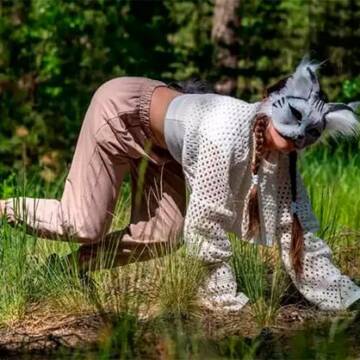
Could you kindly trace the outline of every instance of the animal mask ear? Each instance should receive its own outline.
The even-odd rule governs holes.
[[[352,108],[352,109],[355,113],[359,114],[360,108],[360,101],[358,102],[353,102],[348,104],[348,106]]]
[[[292,95],[307,98],[311,92],[319,92],[320,88],[319,82],[317,77],[316,72],[320,65],[316,63],[310,61],[308,56],[304,56],[302,60],[291,77],[287,80],[286,86]]]
[[[344,135],[344,136],[357,134],[359,131],[359,123],[356,116],[355,109],[360,105],[359,101],[358,103],[352,103],[348,105],[340,103],[329,103],[329,109],[325,115],[324,115],[326,123],[326,129],[329,129],[330,135],[335,136],[338,134]]]

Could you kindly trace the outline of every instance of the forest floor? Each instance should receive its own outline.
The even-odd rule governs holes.
[[[29,356],[33,359],[47,358],[57,353],[68,354],[74,351],[86,354],[97,353],[104,345],[113,332],[116,325],[117,314],[82,313],[66,314],[59,308],[57,312],[39,304],[28,307],[22,319],[5,326],[0,327],[0,354],[4,356],[18,358]],[[267,347],[277,346],[281,345],[285,348],[298,333],[302,331],[308,332],[315,329],[330,328],[334,322],[353,321],[347,330],[355,337],[353,340],[354,352],[360,351],[360,343],[358,337],[360,333],[360,314],[353,312],[326,312],[300,305],[290,304],[280,308],[274,322],[266,328],[258,326],[250,306],[245,306],[242,311],[235,313],[225,313],[199,309],[197,313],[187,318],[182,319],[183,326],[189,329],[200,324],[202,336],[208,341],[218,342],[224,339],[237,338],[247,341],[257,340]],[[146,354],[146,358],[167,359],[175,358],[169,355],[169,339],[163,334],[153,332],[153,322],[154,318],[142,319],[141,341],[135,344],[142,348],[137,350],[137,353]]]

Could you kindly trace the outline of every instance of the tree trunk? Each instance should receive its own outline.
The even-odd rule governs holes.
[[[237,78],[238,72],[237,67],[239,48],[239,40],[240,18],[239,14],[240,0],[215,0],[212,29],[212,39],[214,43],[215,53],[215,66],[218,70],[220,77],[219,81],[215,85],[215,90],[221,94],[235,96],[237,88]]]

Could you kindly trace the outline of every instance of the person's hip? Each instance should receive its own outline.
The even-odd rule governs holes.
[[[119,144],[120,152],[127,153],[131,157],[138,157],[143,156],[145,151],[155,163],[161,164],[172,159],[171,155],[166,149],[162,149],[150,126],[150,107],[152,94],[157,86],[167,86],[165,83],[158,80],[142,77],[124,76],[112,79],[104,83],[98,88],[93,96],[90,106],[96,114],[94,121],[96,122],[93,129],[98,142],[106,147],[108,141],[112,141],[111,137],[115,137]]]

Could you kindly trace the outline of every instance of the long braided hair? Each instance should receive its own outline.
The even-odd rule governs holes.
[[[251,167],[252,175],[252,182],[249,196],[248,209],[249,220],[248,231],[246,235],[249,238],[258,237],[260,230],[260,220],[259,207],[258,190],[259,182],[258,173],[260,165],[264,155],[265,131],[271,119],[265,114],[259,113],[256,116],[253,128],[254,148]],[[299,280],[303,271],[304,234],[297,212],[296,199],[297,201],[297,151],[292,151],[289,155],[289,172],[291,188],[291,197],[292,229],[291,234],[290,257],[297,279]],[[283,78],[277,83],[266,90],[265,97],[269,96],[271,92],[280,90],[285,85],[287,78]]]
[[[250,191],[248,207],[249,217],[249,223],[247,237],[250,238],[258,236],[260,229],[259,203],[258,198],[258,173],[260,166],[264,153],[265,131],[269,122],[269,118],[264,114],[258,114],[256,117],[253,129],[254,141],[254,149],[252,162],[251,167],[252,175],[252,185]]]

